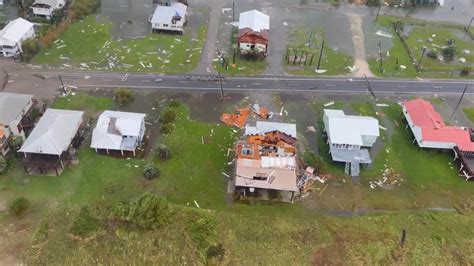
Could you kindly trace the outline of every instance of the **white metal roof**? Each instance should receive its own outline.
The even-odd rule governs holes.
[[[173,17],[175,16],[179,16],[183,18],[185,17],[187,9],[187,6],[181,3],[173,2],[172,1],[171,6],[164,6],[160,5],[156,8],[151,20],[152,25],[153,24],[157,23],[161,24],[166,23],[171,23]]]
[[[9,93],[0,92],[0,124],[5,124],[7,125],[18,117],[18,116],[24,109],[33,98],[33,95]]]
[[[59,2],[59,0],[36,0],[32,5],[34,6],[36,4],[49,5],[47,6],[53,7],[57,6]]]
[[[114,111],[110,111],[106,110],[100,115],[96,126],[93,131],[91,144],[90,148],[109,149],[117,150],[121,149],[122,140],[122,136],[128,136],[139,137],[142,124],[146,115],[142,113],[138,113]],[[118,131],[113,133],[109,130],[111,125]],[[111,119],[115,119],[114,125],[111,124]]]
[[[12,43],[15,44],[22,39],[25,34],[32,28],[33,28],[34,24],[22,18],[18,18],[14,20],[9,22],[0,32],[0,38],[4,40],[1,41],[3,42],[7,41]]]
[[[248,11],[241,13],[240,12],[239,20],[239,24],[238,28],[240,29],[249,28],[256,32],[260,32],[262,30],[269,30],[270,21],[269,16],[257,10],[250,10],[252,11]]]
[[[268,133],[268,132],[279,131],[294,138],[297,138],[296,125],[294,124],[285,123],[271,122],[261,121],[257,121],[255,127],[246,126],[245,130],[245,134],[246,136],[251,135],[262,135]]]
[[[341,144],[356,145],[360,146],[363,145],[363,141],[362,136],[379,136],[379,124],[378,120],[372,117],[362,116],[355,116],[345,115],[342,110],[336,110],[324,109],[324,114],[328,121],[328,125],[325,125],[327,133],[328,133],[332,143]]]
[[[36,126],[28,137],[19,151],[21,152],[45,154],[59,155],[66,151],[75,135],[82,121],[83,112],[79,111],[52,109],[51,108],[46,110]]]

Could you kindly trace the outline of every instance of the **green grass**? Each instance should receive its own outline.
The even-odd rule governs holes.
[[[231,173],[227,169],[227,164],[232,158],[231,156],[227,157],[227,149],[232,147],[231,145],[234,141],[235,134],[230,127],[214,124],[209,124],[193,121],[188,118],[190,111],[183,104],[177,109],[178,115],[175,124],[175,129],[173,133],[160,140],[170,147],[172,154],[171,160],[158,163],[158,166],[161,171],[161,176],[156,183],[156,188],[164,194],[171,202],[182,204],[189,204],[194,205],[194,199],[203,208],[219,209],[225,207],[225,199],[224,197],[227,186],[226,178],[221,172]],[[203,139],[205,144],[202,143]]]
[[[112,27],[112,23],[104,18],[96,20],[95,16],[89,16],[82,21],[78,21],[70,24],[67,30],[51,48],[43,50],[33,58],[33,63],[39,64],[58,65],[68,64],[76,67],[100,70],[113,70],[174,73],[192,71],[198,62],[207,32],[207,27],[201,26],[197,29],[196,37],[192,39],[192,32],[187,32],[183,36],[161,33],[157,34],[151,33],[142,38],[121,40],[112,38],[109,32]],[[114,66],[109,66],[109,59],[113,62]],[[59,58],[66,56],[69,60]],[[84,62],[88,67],[81,66]]]
[[[88,116],[92,116],[92,115],[104,110],[111,110],[115,109],[115,104],[112,98],[104,97],[97,97],[91,96],[83,92],[77,91],[79,92],[74,92],[64,97],[60,97],[56,99],[52,105],[52,108],[61,109],[80,110],[85,111]]]
[[[89,146],[87,140],[78,153],[80,165],[67,167],[60,177],[44,176],[45,175],[36,176],[26,175],[19,162],[8,174],[0,179],[0,190],[6,190],[0,199],[8,199],[14,196],[21,195],[33,200],[37,204],[45,201],[45,206],[54,205],[64,200],[75,202],[90,202],[107,197],[119,197],[128,195],[134,191],[139,180],[135,177],[141,177],[141,170],[144,162],[138,159],[124,160],[96,154]],[[111,98],[90,96],[82,92],[77,92],[75,96],[60,97],[52,104],[52,108],[82,110],[92,116],[97,116],[99,112],[108,109],[114,109],[114,104]]]
[[[290,39],[292,42],[286,47],[290,49],[290,60],[283,58],[284,64],[288,73],[298,75],[314,76],[315,75],[343,75],[349,72],[346,66],[352,66],[354,59],[339,51],[336,51],[329,46],[326,41],[321,61],[320,70],[328,70],[322,74],[315,73],[320,53],[322,42],[324,38],[324,32],[320,29],[317,28],[313,29],[313,34],[311,39],[312,47],[307,47],[308,39],[308,29],[302,28],[304,29],[298,29],[292,32]],[[298,58],[294,65],[291,56],[295,55],[295,51],[298,51],[298,57],[301,57],[301,51],[303,51],[308,53],[307,64],[304,66],[305,57],[304,55],[301,64]],[[311,57],[313,57],[312,63],[311,61]]]
[[[236,76],[238,75],[243,76],[250,76],[262,74],[266,69],[267,65],[267,61],[265,59],[259,60],[247,59],[241,56],[237,55],[236,54],[235,67],[232,67],[232,57],[230,56],[226,57],[226,61],[229,65],[228,69],[225,69],[218,61],[213,64],[215,69],[223,75]]]
[[[384,30],[393,34],[393,43],[388,56],[384,50],[383,63],[384,73],[380,73],[380,62],[375,58],[369,59],[368,61],[371,71],[378,76],[387,77],[420,77],[443,78],[451,78],[452,70],[459,70],[466,66],[474,66],[474,54],[464,54],[463,50],[468,49],[472,49],[473,44],[472,40],[465,41],[458,38],[454,33],[456,31],[462,34],[462,26],[449,23],[435,23],[411,19],[386,16],[380,16],[376,24]],[[421,65],[424,70],[418,73],[402,43],[391,26],[391,22],[402,20],[407,25],[414,24],[413,28],[410,32],[407,41],[408,44],[415,56],[417,64],[421,54],[421,50],[423,45],[431,49],[434,45],[443,46],[447,45],[447,39],[454,39],[457,47],[457,56],[466,58],[467,62],[463,64],[458,62],[448,63],[444,63],[425,56],[423,57]],[[429,38],[433,38],[433,43],[429,43],[425,40]],[[407,66],[404,70],[400,69],[400,65]],[[437,48],[440,53],[442,48]],[[398,58],[398,70],[396,62]],[[431,37],[434,33],[436,37]]]
[[[463,111],[469,119],[470,121],[474,123],[474,108],[463,108]]]

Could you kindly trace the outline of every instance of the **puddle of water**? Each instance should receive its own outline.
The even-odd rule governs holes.
[[[98,14],[102,15],[108,18],[115,25],[111,31],[112,36],[116,38],[130,38],[143,36],[149,33],[151,28],[148,22],[148,17],[153,14],[153,13],[157,5],[153,5],[151,0],[102,0]]]
[[[365,43],[366,55],[367,58],[378,58],[379,54],[378,42],[381,42],[382,51],[385,51],[383,56],[386,56],[386,51],[389,51],[393,46],[393,39],[398,37],[394,35],[390,38],[377,35],[376,32],[380,30],[384,33],[391,33],[389,27],[380,27],[375,24],[374,18],[370,17],[363,17],[362,27],[363,27]]]
[[[18,17],[17,7],[14,1],[10,1],[12,2],[4,6],[0,6],[0,24],[6,23],[6,22],[14,19]]]

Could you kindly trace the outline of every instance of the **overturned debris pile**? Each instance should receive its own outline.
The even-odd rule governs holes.
[[[371,181],[370,180],[369,185],[371,189],[374,189],[378,187],[385,189],[389,189],[397,187],[401,185],[404,180],[405,179],[401,178],[400,174],[395,172],[393,168],[387,168],[383,171],[382,176],[382,178],[375,181]]]

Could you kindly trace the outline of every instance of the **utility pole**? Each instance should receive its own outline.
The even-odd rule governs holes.
[[[62,89],[63,89],[64,94],[67,94],[66,87],[64,83],[63,82],[62,78],[60,74],[58,74]]]
[[[379,41],[378,44],[380,64],[380,72],[383,73],[384,73],[383,64],[383,57],[382,52],[381,41]]]
[[[449,120],[451,120],[455,114],[455,113],[461,102],[468,88],[468,85],[466,85],[458,102],[453,111],[453,112],[450,117]]]
[[[474,19],[474,17],[472,17],[467,27],[465,27],[465,31],[468,32],[472,23]]]
[[[222,79],[223,79],[219,71],[218,73],[217,71],[218,77],[220,88],[220,92],[221,96],[220,99],[223,100],[230,99],[230,97],[226,96],[225,96],[223,88]]]
[[[323,40],[320,53],[318,61],[317,70],[321,69],[320,68],[320,63],[322,58],[325,42],[324,40]]]
[[[422,50],[421,56],[418,63],[416,67],[417,72],[420,72],[420,67],[422,59],[426,50],[426,47],[423,47]]]
[[[378,9],[376,17],[375,22],[377,22],[379,15],[380,9],[381,11],[382,4],[378,3],[380,4]]]
[[[366,75],[364,74],[365,79],[368,86],[369,93],[370,93],[373,98],[374,98],[375,102],[377,102],[377,99],[374,92],[372,87]]]
[[[234,23],[235,19],[235,1],[233,1],[232,11],[233,13],[232,18],[234,19],[232,20]]]

